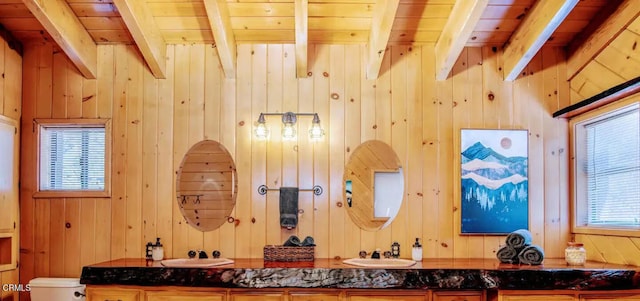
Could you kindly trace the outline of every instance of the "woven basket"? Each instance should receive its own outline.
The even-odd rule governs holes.
[[[315,247],[313,246],[304,247],[272,245],[268,245],[264,247],[264,261],[277,261],[286,262],[309,261],[314,261],[314,255]]]

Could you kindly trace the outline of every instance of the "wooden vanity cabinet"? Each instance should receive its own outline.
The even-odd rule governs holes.
[[[617,293],[613,294],[609,294],[587,295],[581,295],[580,297],[580,301],[636,301],[640,301],[640,294],[624,294]]]
[[[339,290],[334,293],[327,293],[321,292],[323,293],[307,292],[289,292],[289,301],[342,301]]]
[[[110,287],[108,288],[96,288],[88,287],[86,290],[86,297],[88,301],[142,301],[143,291],[135,289],[115,288]]]
[[[640,301],[640,294],[612,292],[608,293],[600,293],[596,294],[586,293],[582,293],[578,296],[570,295],[556,294],[520,295],[503,295],[498,298],[498,301],[548,301],[552,300],[565,301]]]
[[[548,291],[500,291],[497,297],[497,301],[549,301],[551,300],[556,301],[577,301],[578,299],[576,293],[574,292]]]
[[[218,293],[210,292],[190,292],[182,291],[178,292],[170,291],[149,291],[145,293],[145,301],[225,301],[226,296],[225,292]]]
[[[432,301],[485,301],[484,294],[482,291],[467,291],[457,292],[441,291],[437,291],[432,293]]]
[[[428,291],[420,291],[398,290],[400,291],[392,290],[373,290],[369,291],[358,292],[358,291],[353,292],[347,291],[345,300],[350,301],[388,301],[392,300],[415,301],[429,301],[428,295]]]
[[[428,297],[426,296],[403,295],[376,295],[374,296],[351,296],[346,300],[353,301],[387,301],[392,300],[413,301],[428,301]]]
[[[573,296],[563,295],[509,295],[507,296],[502,296],[497,300],[502,301],[548,301],[552,300],[557,301],[575,301],[575,298]]]
[[[229,301],[285,301],[285,296],[284,292],[264,291],[258,290],[254,290],[250,292],[235,292],[231,291],[229,294]]]

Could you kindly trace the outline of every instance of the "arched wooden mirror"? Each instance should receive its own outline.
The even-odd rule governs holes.
[[[232,157],[223,145],[215,141],[205,140],[194,145],[185,155],[180,166],[176,179],[177,201],[183,216],[190,225],[203,232],[215,230],[227,221],[235,205],[237,190],[237,178],[235,165]]]
[[[363,143],[355,149],[346,166],[343,179],[347,212],[353,221],[362,229],[372,231],[382,229],[391,223],[397,214],[402,203],[404,194],[404,177],[399,159],[391,147],[382,141],[371,140]]]

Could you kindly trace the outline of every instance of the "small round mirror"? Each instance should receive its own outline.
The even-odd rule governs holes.
[[[184,156],[177,175],[176,192],[178,204],[182,214],[190,225],[203,232],[215,230],[227,221],[235,205],[237,190],[237,178],[235,165],[232,157],[223,145],[215,141],[205,140],[194,145]]]
[[[391,147],[382,141],[371,140],[363,143],[355,149],[346,166],[343,179],[347,212],[353,221],[362,229],[372,231],[381,229],[389,225],[397,214],[403,201],[404,191],[404,177],[400,161]]]

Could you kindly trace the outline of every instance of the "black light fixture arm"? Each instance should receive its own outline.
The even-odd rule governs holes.
[[[260,113],[259,117],[258,122],[265,122],[265,120],[264,116],[282,116],[282,119],[283,123],[288,121],[292,119],[292,120],[294,124],[297,120],[297,116],[310,116],[314,117],[312,122],[319,122],[319,117],[317,113],[299,113],[289,112],[286,112],[282,113]]]

